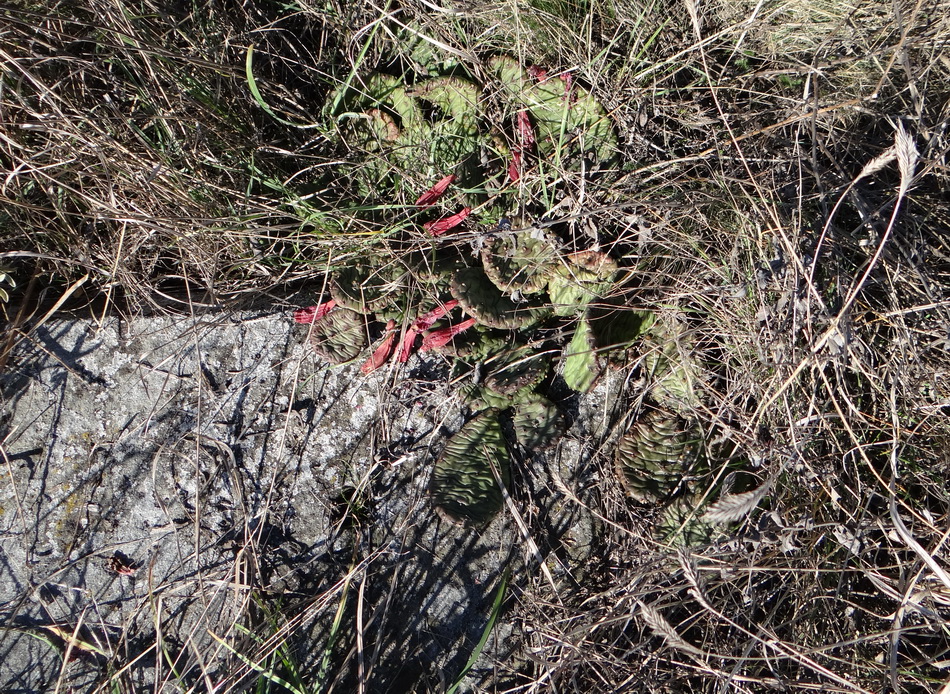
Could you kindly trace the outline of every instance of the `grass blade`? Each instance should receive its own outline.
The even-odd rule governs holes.
[[[496,594],[490,615],[487,623],[480,639],[463,669],[451,687],[447,690],[446,694],[455,694],[481,654],[494,627],[500,613],[510,574],[510,567],[506,567]]]
[[[264,99],[259,89],[253,73],[253,55],[254,47],[252,43],[248,48],[245,63],[245,73],[248,86],[253,98],[264,111],[274,119],[281,124],[296,128],[304,129],[317,128],[320,124],[297,124],[280,117],[267,103]]]

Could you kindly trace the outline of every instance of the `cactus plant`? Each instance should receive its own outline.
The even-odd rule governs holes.
[[[515,403],[512,422],[517,440],[525,450],[530,451],[542,450],[554,444],[563,433],[565,428],[565,424],[563,416],[550,400],[537,393],[529,393]]]
[[[545,355],[532,354],[529,350],[523,349],[506,353],[503,359],[493,367],[491,372],[484,380],[485,387],[497,394],[510,397],[515,400],[519,393],[530,391],[542,380],[548,371],[549,364]]]
[[[607,162],[617,151],[617,136],[604,106],[568,73],[548,78],[536,70],[526,70],[511,56],[495,56],[488,61],[487,82],[480,85],[462,76],[453,58],[435,56],[430,45],[420,45],[410,49],[410,58],[418,67],[416,74],[392,75],[379,72],[341,86],[329,101],[336,110],[327,114],[336,120],[339,139],[352,151],[361,151],[373,155],[355,165],[347,164],[361,194],[402,188],[404,178],[418,171],[451,171],[461,177],[463,185],[471,190],[483,188],[501,172],[485,171],[478,163],[485,149],[498,152],[508,167],[509,179],[518,180],[522,159],[539,157],[556,160],[562,168],[570,155],[584,153],[597,162]],[[506,112],[511,116],[513,134],[509,137],[483,118],[483,102],[501,97]],[[468,204],[474,207],[487,201],[470,199]],[[485,208],[498,211],[498,204]]]
[[[676,498],[664,509],[654,528],[653,535],[659,541],[676,548],[707,544],[710,540],[714,530],[714,525],[703,519],[702,494],[691,494]]]
[[[567,316],[585,311],[594,300],[608,295],[615,285],[616,276],[619,269],[615,261],[605,254],[597,251],[583,251],[566,255],[563,263],[553,272],[548,275],[548,287],[552,308],[556,315]]]
[[[497,55],[489,59],[489,71],[500,85],[504,95],[511,103],[520,104],[524,103],[526,91],[530,88],[533,79],[517,60],[507,55]]]
[[[398,294],[407,280],[407,270],[395,265],[382,266],[373,262],[367,264],[344,267],[333,274],[330,283],[331,295],[338,305],[362,313],[379,313],[395,307]]]
[[[677,489],[687,473],[693,472],[699,460],[699,443],[696,436],[680,417],[658,410],[651,410],[632,425],[619,441],[615,454],[615,468],[629,496],[642,503],[666,499]]]
[[[600,102],[587,90],[577,84],[570,73],[549,77],[534,77],[510,56],[495,56],[489,62],[489,69],[502,88],[502,93],[511,108],[526,108],[533,119],[538,132],[538,147],[541,154],[548,157],[562,155],[568,142],[574,140],[576,148],[591,152],[599,162],[606,162],[616,154],[618,143],[608,116]]]
[[[597,162],[606,162],[615,156],[618,146],[608,115],[602,105],[584,88],[576,84],[569,74],[546,79],[537,83],[528,93],[529,110],[535,121],[538,133],[538,146],[541,154],[547,156],[562,156],[568,147],[591,153]]]
[[[490,280],[482,270],[475,268],[462,268],[454,274],[450,287],[451,294],[460,304],[465,312],[475,317],[479,323],[490,327],[502,329],[514,329],[526,327],[540,320],[546,312],[545,307],[517,304],[503,294]]]
[[[459,336],[452,342],[439,347],[434,350],[441,354],[472,362],[479,362],[501,352],[509,346],[510,342],[501,331],[487,328],[479,325]]]
[[[582,318],[575,329],[571,343],[567,347],[563,361],[563,377],[569,387],[579,392],[587,392],[601,373],[590,325],[586,318]]]
[[[357,312],[343,308],[335,308],[319,320],[314,322],[311,334],[311,342],[316,353],[320,356],[335,364],[341,364],[355,359],[367,344],[366,331],[363,317]]]
[[[480,254],[486,274],[503,293],[510,294],[517,292],[523,295],[539,294],[547,289],[548,275],[554,270],[556,259],[556,250],[547,239],[537,239],[525,234],[508,233],[488,239],[483,246]]]
[[[430,491],[436,508],[442,516],[453,522],[481,527],[487,524],[504,505],[504,496],[496,478],[500,479],[506,487],[510,485],[510,464],[509,455],[500,424],[493,411],[484,411],[464,425],[448,442],[432,473]]]
[[[310,323],[317,352],[337,364],[355,358],[366,344],[367,320],[389,320],[386,336],[363,367],[368,373],[393,357],[405,362],[419,342],[454,361],[460,375],[481,371],[472,365],[482,363],[488,375],[465,386],[471,409],[497,408],[510,411],[516,439],[529,451],[549,446],[563,431],[563,419],[555,406],[535,391],[548,369],[543,355],[563,346],[560,368],[566,385],[579,392],[589,391],[612,355],[624,357],[632,346],[641,344],[650,397],[663,408],[646,414],[620,439],[614,466],[630,495],[641,502],[673,498],[668,514],[670,524],[692,501],[688,481],[700,468],[699,446],[684,419],[701,404],[697,395],[700,376],[686,332],[675,321],[657,320],[652,312],[630,309],[630,287],[615,260],[597,248],[569,252],[555,234],[511,230],[510,223],[481,236],[471,231],[523,207],[525,199],[556,184],[547,172],[579,167],[580,159],[600,165],[614,158],[618,141],[604,106],[569,74],[549,76],[506,55],[488,59],[488,69],[467,72],[487,76],[483,84],[461,76],[466,70],[420,43],[405,53],[415,73],[398,76],[374,72],[333,96],[339,142],[349,150],[344,168],[362,196],[400,194],[397,199],[416,203],[400,206],[399,228],[381,235],[381,243],[398,262],[387,263],[371,256],[333,272],[328,283],[333,300],[302,314],[301,322]],[[500,509],[503,500],[494,473],[508,484],[508,454],[496,415],[484,410],[451,438],[432,475],[432,494],[441,513],[454,520],[482,526]],[[482,241],[473,247],[444,241],[461,230]],[[503,111],[502,128],[483,118],[486,103]],[[680,534],[687,542],[698,536],[688,523]],[[369,213],[383,218],[393,207],[385,205]],[[457,180],[461,189],[452,200],[445,195]],[[431,187],[417,197],[423,175]],[[404,233],[407,218],[415,225]]]

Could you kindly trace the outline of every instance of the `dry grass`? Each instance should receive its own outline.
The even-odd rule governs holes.
[[[344,195],[332,172],[360,156],[335,142],[324,117],[337,82],[380,65],[413,64],[412,42],[400,22],[444,47],[477,75],[494,52],[573,74],[609,107],[623,154],[615,170],[586,176],[570,166],[559,171],[556,197],[517,200],[535,214],[559,203],[564,233],[587,245],[592,237],[637,271],[635,304],[684,316],[692,350],[707,364],[700,419],[749,463],[760,490],[713,509],[726,524],[720,542],[677,553],[652,541],[641,525],[650,512],[625,502],[606,451],[594,455],[595,485],[566,484],[546,492],[600,519],[596,552],[571,590],[515,573],[517,596],[501,619],[520,626],[519,649],[497,657],[479,690],[580,692],[935,691],[950,684],[950,555],[948,551],[950,407],[950,203],[947,199],[950,7],[946,2],[847,3],[806,0],[724,3],[539,0],[529,3],[389,3],[387,18],[371,3],[197,4],[184,14],[156,3],[87,0],[81,3],[13,3],[0,10],[0,261],[19,286],[7,305],[8,347],[63,299],[92,311],[199,310],[322,283],[325,269],[405,220],[403,206],[433,172],[402,172],[407,184],[388,199]],[[363,610],[361,584],[375,556],[357,557],[319,598],[268,608],[223,597],[222,623],[250,630],[236,648],[198,639],[187,664],[201,672],[191,691],[238,691],[256,681],[263,692],[328,685],[337,676],[366,688],[387,644],[364,645],[363,624],[340,624],[347,593],[371,619],[387,613]],[[259,529],[247,527],[239,562],[201,580],[252,584],[262,553]],[[326,649],[323,628],[338,635],[354,680],[330,671],[335,661],[299,651],[311,636]],[[254,77],[272,116],[254,99],[244,72],[247,45],[255,45]],[[160,688],[171,690],[182,664],[165,651]],[[120,659],[101,688],[127,686]]]

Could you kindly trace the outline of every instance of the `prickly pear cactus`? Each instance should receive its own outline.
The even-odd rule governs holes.
[[[664,500],[676,491],[687,474],[694,473],[699,461],[700,443],[695,433],[689,429],[680,417],[658,410],[652,410],[633,424],[619,441],[615,455],[615,465],[618,474],[629,496],[642,503]]]
[[[501,427],[493,411],[485,411],[464,425],[448,442],[432,473],[430,489],[434,504],[441,515],[452,522],[481,527],[487,524],[501,509],[504,504],[503,493],[496,479],[496,474],[507,488],[510,484],[510,464],[509,455]]]
[[[516,408],[536,395],[533,390],[544,378],[551,368],[546,354],[536,354],[526,347],[512,350],[504,347],[491,358],[479,364],[480,370],[488,374],[483,377],[480,385],[471,383],[463,388],[462,395],[469,405],[477,409],[484,407],[506,410],[512,407]]]
[[[362,351],[367,344],[366,329],[363,316],[356,312],[345,308],[337,308],[312,325],[311,340],[315,352],[320,356],[335,364],[341,364],[355,359]]]
[[[565,422],[563,416],[550,400],[537,393],[530,393],[514,405],[514,412],[512,420],[513,426],[517,440],[526,451],[533,451],[542,450],[553,445],[564,432],[565,428]]]
[[[491,151],[508,163],[513,156],[524,161],[524,171],[534,170],[532,188],[536,193],[547,185],[539,179],[546,167],[537,162],[548,160],[561,170],[580,166],[581,157],[597,165],[613,159],[619,149],[614,127],[603,105],[569,73],[548,76],[541,71],[529,72],[510,56],[497,56],[488,60],[488,70],[473,69],[469,71],[487,76],[484,84],[459,76],[464,72],[453,58],[433,55],[431,46],[423,45],[408,49],[416,69],[398,76],[379,72],[347,81],[331,97],[326,115],[334,121],[336,136],[349,152],[362,152],[372,155],[352,164],[343,164],[361,195],[407,189],[403,179],[411,179],[419,172],[454,172],[470,190],[504,190],[500,183],[512,169],[479,163]],[[484,103],[503,102],[504,120],[511,128],[485,117]],[[470,192],[470,206],[487,202]],[[500,211],[498,202],[485,208],[494,212]]]
[[[701,406],[700,390],[703,380],[701,370],[693,356],[695,349],[691,339],[685,329],[672,317],[657,322],[644,342],[644,372],[647,377],[651,396],[655,401],[687,417]]]
[[[590,325],[586,318],[582,318],[575,329],[571,342],[567,347],[563,361],[563,378],[569,387],[579,392],[587,392],[599,376],[601,371]]]
[[[715,529],[713,525],[703,519],[702,494],[698,493],[679,497],[673,500],[663,511],[654,529],[654,537],[659,541],[675,548],[709,544]]]
[[[342,156],[336,182],[359,201],[373,225],[384,223],[372,252],[330,275],[329,287],[336,307],[311,327],[316,351],[335,364],[354,359],[365,346],[368,321],[390,321],[390,334],[363,368],[369,374],[387,359],[408,360],[413,349],[434,350],[453,362],[454,374],[484,374],[465,385],[470,409],[496,408],[510,414],[516,439],[525,450],[541,450],[561,436],[565,422],[555,406],[536,391],[549,370],[548,355],[561,351],[559,371],[571,389],[587,393],[606,367],[639,356],[651,400],[664,409],[645,414],[621,439],[613,462],[630,496],[642,502],[673,499],[667,513],[671,524],[692,500],[689,481],[700,473],[699,444],[684,422],[699,408],[700,369],[688,355],[694,348],[677,322],[656,320],[655,313],[637,308],[633,271],[597,248],[577,251],[579,235],[551,224],[494,224],[502,217],[536,211],[537,202],[561,187],[561,172],[579,172],[582,161],[599,167],[616,157],[618,140],[605,107],[569,73],[547,75],[540,67],[528,69],[510,56],[496,56],[474,70],[422,43],[408,43],[401,50],[408,73],[356,76],[330,98],[334,130]],[[441,513],[454,521],[483,526],[504,503],[492,469],[508,484],[508,452],[496,415],[485,410],[451,438],[432,475],[432,495]],[[691,524],[669,532],[690,542],[697,536]],[[442,198],[456,180],[458,189]],[[364,205],[375,197],[380,206]]]
[[[544,377],[550,368],[545,355],[537,355],[526,349],[506,353],[502,359],[492,365],[491,373],[485,378],[484,383],[485,388],[499,395],[509,397],[513,403],[521,395],[531,391]]]
[[[381,313],[394,306],[396,297],[405,284],[407,272],[397,265],[382,266],[374,263],[368,263],[363,265],[346,267],[334,273],[330,282],[331,295],[338,305],[362,313]]]
[[[505,349],[510,346],[510,342],[502,331],[477,326],[459,336],[452,342],[440,347],[437,351],[441,354],[470,362],[480,362],[494,355],[503,353]]]
[[[511,109],[525,109],[530,115],[538,132],[537,144],[541,155],[559,160],[571,150],[591,152],[597,161],[606,162],[617,153],[617,139],[608,115],[602,105],[585,89],[578,85],[570,73],[552,76],[533,77],[515,60],[508,56],[495,56],[489,62],[489,70],[501,86],[503,95]]]
[[[493,76],[502,87],[504,95],[511,104],[524,104],[527,92],[532,84],[533,80],[519,62],[510,56],[504,55],[492,56],[489,62],[489,68]]]
[[[615,261],[605,254],[597,251],[585,251],[566,255],[562,264],[548,276],[548,290],[553,310],[558,316],[569,316],[586,310],[592,302],[607,295],[614,288],[618,267]]]
[[[338,124],[338,137],[351,150],[375,154],[350,167],[350,173],[362,194],[379,193],[402,187],[401,177],[409,172],[458,170],[461,174],[467,172],[466,162],[477,155],[481,147],[479,89],[473,82],[457,76],[432,77],[409,86],[404,78],[375,72],[359,87],[341,88],[331,100],[343,113],[333,114]],[[470,176],[465,176],[470,184],[478,183]]]
[[[591,153],[596,162],[606,162],[617,153],[617,143],[609,117],[602,105],[585,89],[575,84],[570,75],[549,78],[534,85],[528,94],[530,112],[534,119],[538,132],[538,148],[546,156],[564,157],[571,150]]]
[[[505,234],[487,240],[481,250],[481,258],[486,273],[490,280],[505,294],[519,293],[523,295],[538,294],[547,288],[548,278],[556,266],[556,249],[545,239],[537,239],[527,235]]]
[[[539,321],[547,311],[545,307],[541,306],[516,303],[502,293],[480,268],[464,268],[457,271],[453,277],[450,287],[451,294],[459,303],[465,312],[475,317],[480,324],[490,327],[509,330],[523,328]]]

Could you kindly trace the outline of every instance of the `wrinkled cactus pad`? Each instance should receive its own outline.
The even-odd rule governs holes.
[[[606,296],[613,290],[619,269],[615,261],[604,253],[596,251],[582,251],[567,255],[557,269],[548,275],[548,290],[555,315],[566,316],[585,311],[594,300]]]
[[[538,148],[544,156],[562,155],[568,144],[573,149],[593,153],[597,161],[608,161],[618,152],[618,141],[608,114],[598,100],[586,89],[577,84],[572,75],[567,74],[535,79],[513,57],[494,56],[489,62],[489,71],[501,86],[502,95],[509,103],[509,108],[527,108],[538,131]]]
[[[328,102],[332,104],[338,102],[345,115],[341,120],[341,135],[353,145],[368,146],[369,152],[378,149],[372,146],[373,141],[392,142],[399,138],[406,126],[412,127],[423,120],[423,113],[414,100],[408,97],[404,83],[397,77],[380,73],[374,73],[368,77],[363,85],[347,87],[343,84]]]
[[[425,117],[419,105],[409,94],[404,82],[398,77],[382,73],[373,73],[366,81],[364,90],[359,91],[359,96],[355,99],[358,104],[368,106],[383,106],[397,116],[401,129],[416,127]]]
[[[465,312],[475,317],[478,322],[489,327],[503,329],[515,329],[525,327],[539,321],[547,312],[545,308],[523,304],[517,304],[502,293],[479,268],[464,268],[457,271],[453,277],[450,288],[452,296],[457,300]]]
[[[530,451],[542,450],[554,444],[565,431],[566,424],[563,416],[553,403],[542,395],[535,393],[530,393],[514,404],[514,411],[512,421],[517,440],[525,450]]]
[[[526,349],[522,349],[505,355],[502,359],[486,366],[491,368],[491,373],[484,379],[484,386],[495,393],[516,399],[518,394],[531,390],[542,380],[549,370],[549,356],[542,354],[533,354]]]
[[[433,287],[444,288],[446,292],[454,272],[464,266],[459,254],[452,249],[440,248],[428,248],[422,249],[411,247],[407,249],[400,247],[392,249],[394,253],[405,259],[406,266],[411,269],[413,277],[419,282]]]
[[[367,344],[366,329],[364,318],[357,312],[344,308],[336,308],[313,324],[311,335],[311,341],[316,353],[320,356],[335,364],[341,364],[355,359]]]
[[[481,250],[482,261],[486,274],[501,291],[507,294],[517,291],[524,295],[540,293],[547,288],[549,274],[555,269],[556,249],[546,240],[532,238],[526,234],[503,234],[487,240]]]
[[[484,411],[464,425],[448,442],[432,473],[430,491],[436,508],[442,516],[453,522],[481,527],[487,524],[501,509],[504,504],[503,493],[496,480],[496,473],[506,487],[510,485],[510,458],[500,424],[492,411]]]
[[[511,395],[498,393],[481,385],[471,384],[462,390],[462,395],[472,409],[477,410],[488,408],[498,410],[505,410],[512,406],[515,398]]]
[[[565,258],[568,264],[587,273],[587,277],[594,281],[605,281],[608,289],[619,268],[615,260],[605,253],[593,250],[585,250],[568,254]]]
[[[686,330],[674,319],[668,318],[656,323],[644,343],[644,370],[648,380],[651,398],[663,406],[687,416],[701,406],[701,387],[703,380],[701,369],[692,355],[695,351],[693,342]]]
[[[654,537],[659,541],[675,548],[709,544],[715,527],[707,521],[703,520],[703,509],[700,505],[702,498],[702,494],[692,494],[676,498],[664,509],[653,531]]]
[[[443,77],[428,79],[416,85],[409,93],[426,115],[426,119],[410,128],[403,128],[404,138],[400,144],[405,146],[394,152],[408,167],[432,168],[437,171],[452,170],[480,149],[478,133],[479,112],[478,105],[478,88],[471,82],[459,77]]]
[[[506,96],[519,103],[523,102],[524,93],[531,86],[533,79],[516,59],[506,55],[496,55],[489,60],[489,68],[491,73],[500,84]]]
[[[541,153],[550,156],[568,147],[593,154],[596,161],[603,162],[610,160],[618,152],[618,142],[611,122],[605,109],[587,90],[576,84],[571,77],[558,76],[544,80],[533,86],[527,94],[530,112],[534,119],[538,132],[538,145]]]
[[[632,425],[619,441],[615,454],[615,466],[617,473],[629,496],[642,503],[652,502],[665,499],[676,490],[687,474],[694,471],[699,458],[700,447],[698,438],[680,417],[658,410],[651,410]]]
[[[472,362],[483,360],[504,350],[510,343],[501,332],[481,326],[477,326],[460,334],[451,342],[436,349],[438,353]]]
[[[419,99],[423,99],[439,109],[441,116],[447,121],[451,121],[454,129],[460,133],[475,134],[478,127],[479,105],[479,88],[472,82],[460,77],[438,77],[425,80],[411,90],[411,95]]]
[[[334,272],[330,282],[331,295],[338,305],[362,313],[381,312],[395,305],[398,294],[404,291],[407,272],[397,265],[381,266],[376,264],[369,263],[361,265],[347,267]]]

